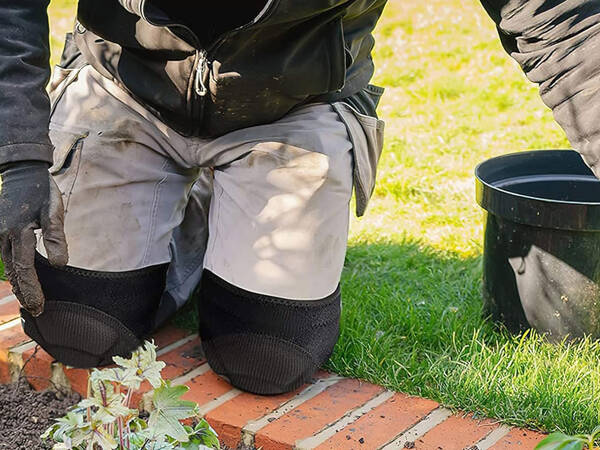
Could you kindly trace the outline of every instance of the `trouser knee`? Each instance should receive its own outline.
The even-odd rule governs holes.
[[[24,331],[56,360],[74,367],[92,367],[110,364],[114,355],[125,356],[140,345],[142,339],[152,332],[160,299],[164,289],[167,265],[160,265],[124,272],[107,272],[93,271],[70,267],[59,268],[50,266],[45,258],[36,255],[36,269],[46,300],[44,312],[34,319],[26,310],[21,309]]]
[[[232,385],[243,390],[262,395],[277,394],[290,391],[309,381],[321,365],[327,361],[339,336],[340,298],[339,286],[332,295],[320,300],[301,301],[270,297],[249,292],[232,285],[209,271],[204,271],[199,306],[200,335],[204,352],[212,369],[229,380]]]

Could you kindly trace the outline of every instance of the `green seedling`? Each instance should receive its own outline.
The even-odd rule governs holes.
[[[588,435],[575,435],[571,436],[563,433],[557,432],[551,434],[542,441],[536,446],[536,450],[584,450],[582,449],[592,450],[596,449],[595,443],[600,437],[600,426],[598,426]]]
[[[146,341],[143,347],[138,348],[129,358],[113,357],[117,367],[93,370],[88,381],[88,396],[68,411],[64,417],[60,418],[42,435],[42,440],[54,443],[53,450],[194,450],[219,449],[220,444],[216,433],[200,415],[198,405],[193,402],[180,399],[189,388],[183,385],[172,386],[169,381],[163,380],[161,372],[165,366],[164,362],[156,360],[156,346],[151,342]],[[139,411],[131,406],[133,396],[145,380],[153,386],[152,397],[152,410],[147,418],[140,417]]]

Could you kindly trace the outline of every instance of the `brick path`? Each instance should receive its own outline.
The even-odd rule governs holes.
[[[535,432],[504,426],[490,420],[475,420],[466,414],[455,414],[433,401],[392,392],[376,385],[320,371],[311,383],[289,394],[265,397],[257,396],[239,391],[211,371],[202,354],[198,336],[169,326],[158,331],[154,337],[160,359],[167,363],[162,375],[177,384],[185,384],[191,388],[185,397],[198,403],[202,412],[225,444],[231,447],[260,448],[267,450],[292,449],[393,449],[412,448],[424,450],[502,449],[532,449],[545,436]],[[68,368],[55,361],[23,333],[18,315],[18,304],[7,282],[0,282],[0,383],[13,382],[22,370],[30,383],[37,390],[60,386],[85,394],[88,370]],[[143,407],[146,403],[143,395],[133,400]]]

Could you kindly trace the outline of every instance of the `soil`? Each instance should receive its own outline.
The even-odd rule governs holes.
[[[50,426],[54,423],[54,419],[63,416],[69,408],[79,402],[81,398],[77,393],[62,394],[47,390],[40,392],[32,390],[26,382],[22,381],[18,384],[4,385],[0,384],[0,450],[27,450],[50,449],[51,445],[44,444],[40,439],[40,435]],[[231,450],[226,446],[222,445],[221,450]]]
[[[54,423],[53,419],[63,416],[68,408],[77,403],[80,399],[79,394],[71,394],[63,395],[50,391],[37,392],[31,389],[26,382],[22,381],[19,385],[15,384],[9,385],[0,385],[0,449],[21,450],[29,450],[51,448],[44,445],[39,437],[48,427]]]

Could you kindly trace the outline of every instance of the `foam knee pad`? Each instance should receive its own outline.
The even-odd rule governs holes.
[[[113,355],[126,356],[141,344],[141,340],[153,331],[156,313],[165,284],[167,264],[124,272],[99,272],[70,267],[57,268],[50,265],[44,257],[36,255],[36,269],[46,300],[44,312],[39,317],[33,317],[21,308],[21,313],[24,331],[55,359],[69,366],[87,368],[111,364]]]
[[[331,295],[321,300],[303,301],[284,299],[255,294],[233,286],[209,271],[204,271],[199,299],[199,328],[203,349],[212,369],[229,380],[232,385],[243,390],[262,395],[278,394],[290,391],[309,381],[317,370],[330,356],[339,334],[340,302],[341,298],[339,288]]]

